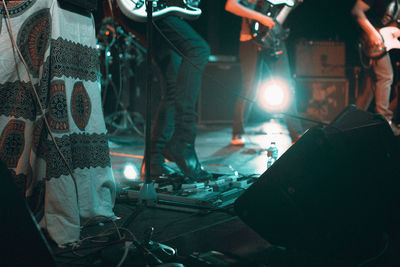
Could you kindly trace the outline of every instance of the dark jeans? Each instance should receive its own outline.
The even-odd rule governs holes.
[[[287,112],[294,115],[297,115],[297,107],[295,97],[293,81],[291,76],[289,62],[286,49],[284,46],[284,53],[277,58],[271,56],[259,50],[255,42],[251,41],[240,42],[240,52],[239,50],[242,73],[242,90],[240,95],[250,99],[255,99],[259,82],[269,77],[279,77],[289,82],[292,92],[292,96],[293,100]],[[245,118],[251,104],[242,98],[238,98],[235,108],[233,127],[233,134],[244,134],[245,130]],[[293,138],[298,135],[302,134],[303,130],[300,121],[286,116],[286,123],[291,137]]]
[[[196,130],[197,114],[195,109],[202,78],[202,73],[206,66],[210,52],[208,44],[194,31],[192,27],[183,20],[174,16],[169,16],[156,20],[156,24],[161,31],[183,56],[183,57],[155,30],[154,55],[164,75],[166,85],[166,89],[158,109],[152,131],[151,142],[151,150],[152,154],[162,155],[161,154],[165,146],[172,138],[179,142],[194,143],[196,135]]]

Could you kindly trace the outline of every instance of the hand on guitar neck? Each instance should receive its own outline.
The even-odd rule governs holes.
[[[265,49],[269,49],[273,55],[281,55],[283,42],[287,37],[289,32],[282,27],[282,26],[290,12],[293,10],[294,6],[285,5],[278,7],[270,3],[265,4],[258,7],[260,15],[260,19],[258,19],[251,24],[251,34],[253,38],[259,46]],[[272,27],[267,24],[271,21],[273,22]],[[258,25],[262,23],[262,26]]]

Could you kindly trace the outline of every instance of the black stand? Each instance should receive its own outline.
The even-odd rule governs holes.
[[[141,203],[146,202],[143,204],[154,204],[157,200],[157,195],[155,191],[154,186],[151,180],[150,171],[150,154],[151,120],[151,100],[152,78],[152,52],[153,34],[152,30],[153,16],[153,2],[157,2],[157,0],[146,0],[147,22],[146,28],[147,46],[146,69],[146,75],[147,79],[146,84],[146,101],[145,124],[145,150],[144,154],[145,172],[145,182],[141,189],[139,199]]]
[[[144,136],[144,127],[141,122],[145,119],[137,112],[132,112],[128,110],[130,98],[130,91],[123,88],[129,85],[130,78],[132,74],[124,71],[129,65],[132,58],[128,51],[133,45],[135,48],[135,57],[137,57],[142,53],[144,58],[145,51],[135,39],[135,37],[126,32],[121,26],[118,26],[118,21],[110,17],[103,18],[103,21],[98,36],[98,44],[101,49],[101,57],[104,58],[104,79],[102,83],[103,90],[102,95],[102,105],[104,109],[112,103],[106,103],[110,87],[116,98],[113,111],[109,114],[105,110],[105,120],[108,132],[108,136],[110,140],[119,143],[133,143],[136,137],[134,132],[141,137]],[[114,52],[117,58],[115,64],[118,63],[118,70],[119,76],[115,80],[110,69],[113,59]],[[113,81],[118,80],[118,85]]]

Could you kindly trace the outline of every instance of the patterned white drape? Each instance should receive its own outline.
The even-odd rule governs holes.
[[[10,13],[13,35],[26,61],[51,129],[57,143],[72,169],[77,182],[78,196],[71,176],[51,140],[46,128],[25,68],[13,50],[7,26],[4,7],[0,6],[0,159],[5,162],[13,174],[16,182],[24,193],[40,224],[59,245],[79,240],[81,222],[95,215],[114,217],[113,209],[115,196],[115,185],[111,167],[105,125],[101,105],[98,59],[93,17],[81,15],[60,8],[56,0],[25,0],[23,1],[9,1],[8,8]]]

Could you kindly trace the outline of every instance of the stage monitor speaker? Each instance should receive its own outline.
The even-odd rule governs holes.
[[[360,260],[379,253],[385,245],[385,233],[390,231],[390,223],[398,222],[397,214],[399,179],[399,150],[394,136],[389,125],[382,116],[358,110],[353,106],[349,106],[325,128],[317,127],[310,129],[291,147],[246,191],[236,200],[234,207],[239,217],[265,239],[271,243],[289,248],[303,249],[332,257],[345,259],[352,258]]]
[[[37,223],[22,193],[18,189],[10,173],[4,163],[0,162],[0,216],[1,220],[0,239],[1,244],[0,253],[0,262],[2,266],[18,266],[22,267],[37,266],[56,266],[50,247],[39,228]]]

